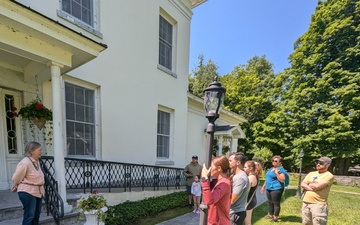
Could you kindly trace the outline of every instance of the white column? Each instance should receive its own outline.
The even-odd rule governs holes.
[[[238,143],[238,139],[236,138],[232,138],[231,145],[231,152],[237,152]]]
[[[217,156],[222,156],[222,152],[223,142],[223,135],[219,135],[218,138],[218,152]]]
[[[51,72],[52,94],[52,100],[53,122],[53,142],[55,177],[58,182],[59,193],[64,203],[64,212],[70,212],[73,208],[67,204],[66,191],[65,168],[64,163],[64,153],[65,149],[64,138],[64,128],[63,123],[64,119],[63,114],[63,109],[64,101],[62,97],[61,87],[62,85],[61,80],[60,65],[52,63],[51,66]]]

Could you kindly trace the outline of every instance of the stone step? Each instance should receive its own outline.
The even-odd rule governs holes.
[[[77,211],[69,213],[68,213],[64,215],[64,216],[60,222],[61,225],[82,225],[86,222],[82,221],[79,221],[79,212]],[[57,225],[52,216],[50,214],[48,217],[46,213],[42,213],[40,216],[40,224],[43,225]],[[0,225],[15,225],[22,224],[22,214],[20,217],[13,219],[4,220],[0,222]]]
[[[1,201],[0,208],[0,225],[17,225],[22,223],[23,213],[23,206],[18,198],[17,194],[9,193],[5,192],[1,192],[0,203]],[[83,224],[79,221],[79,213],[76,209],[77,199],[79,198],[74,195],[68,195],[67,203],[72,207],[72,211],[65,214],[63,218],[60,219],[62,220],[61,224],[66,225],[79,224]],[[53,218],[51,214],[47,215],[46,205],[43,201],[42,207],[42,211],[40,219],[40,224],[49,225],[56,225]]]

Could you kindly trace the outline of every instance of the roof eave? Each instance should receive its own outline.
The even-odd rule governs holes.
[[[191,0],[191,5],[192,9],[207,1],[208,0]]]

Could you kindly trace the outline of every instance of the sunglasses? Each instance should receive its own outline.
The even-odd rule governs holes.
[[[326,165],[327,163],[320,161],[316,161],[315,164],[317,165],[318,164],[322,166]]]

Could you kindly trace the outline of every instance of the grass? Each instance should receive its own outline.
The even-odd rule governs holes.
[[[359,224],[358,207],[357,205],[360,201],[360,186],[347,186],[337,185],[333,184],[331,188],[328,201],[329,203],[329,216],[328,225],[355,225]],[[286,191],[281,204],[281,210],[278,225],[295,225],[301,224],[301,207],[302,203],[300,199],[295,196],[298,183],[298,178],[295,174],[290,177],[290,186],[293,188]],[[190,212],[193,210],[185,207],[172,210],[168,210],[160,214],[145,218],[135,224],[137,225],[153,225],[182,215]],[[270,220],[264,218],[268,212],[268,206],[266,202],[255,209],[253,212],[252,225],[260,225],[275,224],[270,222]]]
[[[358,208],[356,205],[360,200],[360,187],[349,187],[345,186],[333,185],[334,189],[332,188],[330,192],[328,201],[329,207],[329,214],[328,225],[354,225],[359,224],[358,217]],[[300,199],[295,196],[296,190],[291,189],[286,191],[285,196],[281,204],[281,210],[278,224],[286,225],[290,225],[301,224],[301,207],[302,203]],[[260,206],[255,209],[253,213],[253,225],[260,225],[273,224],[269,220],[264,218],[267,214],[268,210],[266,202]],[[344,191],[341,187],[352,193],[344,193],[338,191]]]
[[[356,206],[360,201],[360,187],[354,187],[333,185],[329,197],[329,216],[328,225],[355,225],[359,224],[358,217],[358,207]],[[295,189],[290,189],[286,191],[281,204],[281,210],[278,225],[295,225],[301,224],[301,206],[302,202],[299,198],[295,197],[296,191]],[[153,225],[182,215],[191,212],[192,209],[185,207],[166,211],[160,214],[145,218],[135,224],[137,225]],[[272,225],[275,224],[269,221],[271,220],[263,218],[268,214],[268,206],[266,202],[255,209],[253,212],[252,225]],[[341,189],[344,188],[350,193],[344,193],[338,191],[345,191]]]

